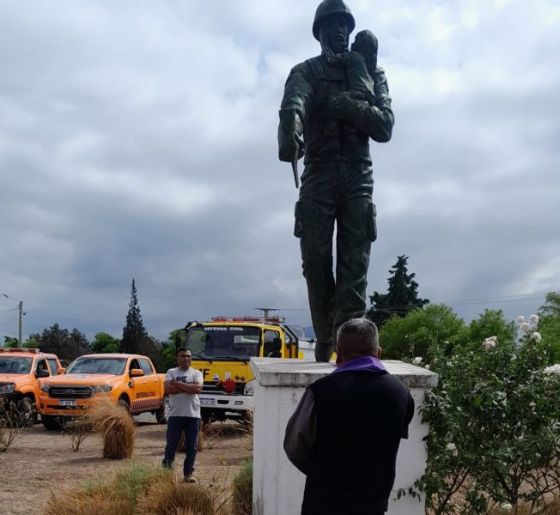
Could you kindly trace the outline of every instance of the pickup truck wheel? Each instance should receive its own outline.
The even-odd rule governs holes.
[[[130,417],[132,418],[132,415],[130,405],[128,401],[124,398],[120,398],[117,404],[120,407],[124,408]]]
[[[48,430],[58,430],[62,429],[63,424],[60,418],[55,416],[47,415],[41,415],[41,420],[43,424],[44,427]]]
[[[167,422],[169,411],[169,400],[167,396],[165,396],[161,408],[155,412],[155,414],[156,420],[158,424],[166,424]]]
[[[17,406],[18,418],[17,422],[20,427],[32,427],[37,421],[37,414],[35,402],[29,397],[24,397],[19,401]]]

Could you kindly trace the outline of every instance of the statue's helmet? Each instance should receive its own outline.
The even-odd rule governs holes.
[[[314,37],[318,40],[320,39],[320,27],[321,21],[330,16],[338,14],[343,16],[346,18],[348,26],[348,35],[355,29],[355,20],[349,8],[343,0],[323,0],[318,6],[316,11],[312,29]]]

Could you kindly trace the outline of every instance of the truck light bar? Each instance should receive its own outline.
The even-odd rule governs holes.
[[[0,352],[6,353],[15,352],[26,352],[30,353],[35,354],[39,353],[39,349],[35,348],[0,348]]]
[[[270,317],[239,316],[229,317],[221,316],[216,317],[212,317],[210,320],[213,322],[253,322],[260,323],[279,324],[283,324],[285,320],[283,317],[274,316]]]

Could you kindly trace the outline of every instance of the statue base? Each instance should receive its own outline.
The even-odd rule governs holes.
[[[283,450],[283,440],[287,421],[295,409],[306,387],[316,380],[330,373],[335,367],[330,363],[318,363],[293,359],[263,358],[251,358],[251,367],[255,376],[255,404],[253,454],[253,515],[296,515],[300,514],[305,482],[305,476],[290,463]],[[397,493],[401,488],[407,490],[424,473],[427,457],[424,439],[428,432],[428,424],[422,424],[418,409],[424,402],[425,391],[437,385],[438,375],[428,370],[399,361],[383,360],[384,364],[389,372],[399,378],[408,386],[416,404],[415,415],[409,427],[409,439],[401,440],[397,461],[395,484],[389,500],[388,515],[424,515],[424,499],[419,500],[408,495],[397,499]]]

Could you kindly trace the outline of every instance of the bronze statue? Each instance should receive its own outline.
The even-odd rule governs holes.
[[[300,238],[303,272],[306,279],[313,324],[317,339],[315,355],[317,361],[328,361],[332,354],[335,330],[346,320],[363,316],[366,308],[366,283],[371,244],[376,238],[375,206],[372,201],[373,183],[369,141],[386,142],[390,140],[394,121],[384,70],[377,66],[377,39],[369,30],[358,33],[350,51],[349,36],[355,26],[355,19],[343,0],[322,0],[317,9],[312,29],[314,37],[321,43],[321,54],[295,66],[291,71],[287,80],[281,106],[278,136],[280,160],[292,163],[297,180],[297,160],[304,156],[304,169],[298,201],[295,210],[295,236]],[[337,231],[336,246],[336,280],[333,274],[333,237],[335,222]]]

